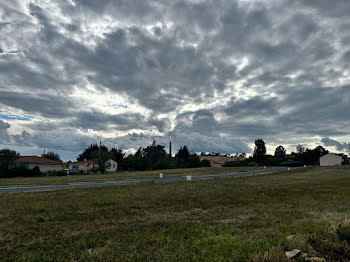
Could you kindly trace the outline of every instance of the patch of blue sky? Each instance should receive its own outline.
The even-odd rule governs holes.
[[[108,105],[114,108],[119,109],[117,108],[128,109],[129,108],[128,105],[120,104],[115,104],[109,103]]]
[[[4,53],[4,52],[0,47],[0,54]]]
[[[11,51],[8,53],[13,54],[17,54],[21,52],[17,50],[13,50],[15,51]]]
[[[29,116],[21,116],[8,113],[5,111],[0,111],[0,119],[11,121],[19,121],[17,120],[25,121],[29,121],[33,119],[33,117]]]

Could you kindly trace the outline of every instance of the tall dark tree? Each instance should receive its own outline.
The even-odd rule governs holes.
[[[318,146],[313,150],[317,152],[319,157],[320,157],[329,153],[329,151],[325,149],[325,148],[321,146]]]
[[[154,140],[152,144],[152,145],[144,149],[144,156],[150,159],[151,159],[152,163],[155,163],[161,159],[165,158],[166,156],[166,152],[164,148],[164,146],[158,145]]]
[[[299,144],[299,145],[296,146],[297,153],[299,154],[303,154],[305,151],[306,150],[305,147]]]
[[[183,162],[188,162],[190,155],[190,153],[187,146],[182,146],[184,147],[180,147],[179,151],[176,153],[175,157],[178,161]]]
[[[255,146],[254,153],[253,157],[256,162],[260,163],[264,162],[266,153],[266,148],[265,143],[262,139],[259,139],[255,140]]]
[[[142,157],[144,154],[144,149],[141,147],[139,147],[139,148],[135,154],[134,155],[135,158]]]
[[[19,152],[18,154],[15,150],[7,149],[3,149],[1,150],[0,151],[0,171],[1,175],[2,173],[6,174],[8,172],[9,168],[15,161],[15,160],[19,158]]]
[[[113,158],[117,163],[121,163],[123,161],[125,154],[121,149],[113,148],[109,151],[112,153]]]
[[[52,152],[46,152],[48,153],[43,153],[41,156],[41,157],[53,160],[60,161],[61,163],[62,159],[61,161],[59,154]]]
[[[79,161],[90,160],[92,159],[91,154],[94,152],[100,151],[101,150],[103,152],[108,152],[108,148],[106,146],[102,145],[98,146],[97,144],[92,144],[86,148],[83,153],[78,156],[77,159]]]
[[[190,154],[188,161],[186,164],[187,169],[188,168],[192,168],[201,167],[201,163],[200,159],[198,155],[194,153]]]
[[[276,148],[274,156],[282,160],[285,160],[286,156],[286,151],[284,147],[280,145],[281,146],[279,146]]]

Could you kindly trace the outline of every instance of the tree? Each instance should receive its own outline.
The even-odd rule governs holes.
[[[59,154],[52,152],[46,152],[48,153],[43,153],[41,156],[41,157],[53,160],[60,161],[61,163],[62,159],[61,161]]]
[[[274,156],[270,156],[264,161],[264,165],[269,166],[279,166],[281,163],[281,158]]]
[[[303,164],[312,165],[318,165],[319,163],[319,158],[324,155],[328,153],[330,151],[328,151],[324,148],[321,146],[317,146],[317,147],[311,150],[312,149],[304,149],[303,151],[299,151],[299,152],[303,152],[297,155],[297,160],[302,161],[305,163]]]
[[[19,158],[19,152],[18,154],[15,150],[7,149],[4,149],[0,150],[0,173],[4,173],[5,174],[8,172],[9,168],[15,161],[15,160]]]
[[[77,161],[84,161],[85,159],[87,160],[91,160],[91,155],[93,152],[97,152],[101,150],[103,152],[108,152],[108,148],[106,146],[102,145],[98,146],[97,144],[92,144],[86,148],[82,154],[81,154],[77,157]]]
[[[266,150],[265,142],[261,139],[257,139],[256,141],[255,139],[255,146],[253,158],[254,158],[256,162],[261,163],[265,160]]]
[[[121,149],[113,148],[109,151],[111,152],[113,156],[113,161],[114,159],[117,163],[121,163],[123,161],[125,154]]]
[[[206,159],[203,159],[201,162],[201,166],[204,167],[210,167],[211,165],[210,166],[210,161]]]
[[[296,146],[297,153],[299,154],[303,154],[305,151],[306,150],[305,147],[299,144],[299,145]]]
[[[329,151],[325,149],[325,148],[321,146],[317,146],[314,150],[315,151],[318,153],[318,157],[320,157],[329,153]]]
[[[192,168],[201,167],[201,162],[199,156],[197,154],[193,153],[194,154],[190,154],[188,161],[186,164],[187,169],[188,168]]]
[[[142,157],[144,155],[144,151],[142,147],[139,147],[139,148],[135,154],[134,155],[135,158]]]
[[[282,160],[285,160],[286,156],[286,151],[284,147],[280,145],[281,146],[279,146],[276,148],[274,156]]]
[[[175,157],[180,163],[184,163],[188,162],[190,154],[188,149],[187,146],[182,146],[184,147],[180,147],[179,151],[176,153]]]
[[[143,156],[147,157],[147,158],[151,159],[151,160],[153,164],[155,163],[166,156],[166,152],[164,148],[164,146],[158,145],[155,140],[154,140],[151,146],[149,146],[143,150]]]
[[[109,152],[101,151],[95,151],[91,153],[91,161],[92,159],[94,163],[98,165],[98,168],[99,170],[102,174],[105,173],[106,169],[109,168],[106,164],[107,161],[113,157],[113,154]]]

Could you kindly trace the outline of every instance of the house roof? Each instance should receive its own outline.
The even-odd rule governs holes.
[[[52,164],[50,165],[58,164],[62,164],[62,162],[45,158],[40,157],[36,156],[20,156],[15,162],[15,163],[28,164]]]
[[[71,162],[70,164],[74,164],[77,165],[75,164],[82,165],[88,165],[94,163],[92,161],[88,160],[84,161]]]
[[[339,154],[329,153],[327,154],[322,156],[319,158],[330,157],[335,157],[333,156],[337,157],[344,158],[343,156]]]

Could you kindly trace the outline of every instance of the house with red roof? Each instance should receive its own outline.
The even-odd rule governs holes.
[[[20,156],[15,162],[16,165],[25,165],[27,168],[32,169],[37,166],[38,167],[39,167],[41,172],[56,171],[64,169],[64,165],[62,162],[45,158],[36,156]]]

